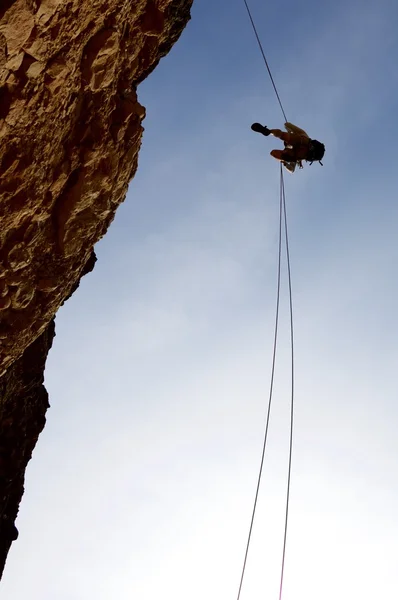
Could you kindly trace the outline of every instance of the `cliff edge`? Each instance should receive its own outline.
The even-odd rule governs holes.
[[[177,40],[189,19],[192,0],[17,0],[2,0],[0,7],[0,390],[0,576],[12,541],[19,535],[14,524],[23,491],[25,469],[44,424],[49,399],[43,384],[44,364],[54,336],[54,317],[59,307],[76,289],[82,276],[93,268],[95,262],[94,245],[106,232],[120,203],[124,200],[129,182],[136,172],[145,110],[137,98],[137,85],[146,78]]]

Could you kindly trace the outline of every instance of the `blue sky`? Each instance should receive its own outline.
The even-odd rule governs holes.
[[[282,127],[281,114],[241,1],[195,0],[192,19],[176,47],[138,91],[147,113],[139,170],[106,238],[97,245],[98,264],[57,317],[57,336],[48,361],[45,380],[52,398],[48,421],[27,471],[26,490],[17,524],[21,535],[11,550],[2,584],[2,596],[8,600],[88,600],[171,598],[175,600],[236,597],[261,448],[271,360],[276,277],[279,167],[268,155],[280,142],[251,133],[252,121]],[[254,0],[250,3],[288,118],[326,144],[325,167],[313,166],[286,177],[296,333],[296,422],[290,519],[284,590],[285,600],[371,600],[398,595],[397,455],[397,319],[398,289],[396,281],[398,219],[394,141],[398,135],[397,106],[398,7],[394,1],[270,3]],[[284,278],[279,351],[269,447],[242,600],[278,597],[288,443],[289,364],[287,290]]]

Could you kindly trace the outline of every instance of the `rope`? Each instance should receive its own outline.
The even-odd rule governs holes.
[[[293,311],[290,255],[288,237],[288,232],[285,189],[282,162],[280,168],[279,234],[278,253],[277,293],[275,319],[271,376],[265,430],[262,451],[255,496],[246,546],[237,599],[240,600],[250,545],[261,481],[267,443],[274,384],[279,319],[280,299],[281,269],[282,247],[282,221],[284,231],[288,278],[290,322],[291,368],[290,428],[289,439],[289,449],[288,470],[283,545],[279,593],[279,600],[282,599],[286,554],[291,482],[293,443],[294,413],[294,344]],[[287,118],[263,48],[247,0],[243,0],[256,38],[278,101],[286,123]]]
[[[290,254],[289,246],[285,190],[282,163],[280,169],[280,189],[279,222],[278,260],[277,279],[277,292],[275,318],[271,376],[265,430],[259,471],[248,536],[246,546],[237,599],[240,600],[254,522],[263,470],[268,434],[273,393],[279,320],[281,276],[282,241],[282,220],[284,229],[288,277],[290,324],[291,358],[291,391],[290,416],[289,452],[285,518],[279,596],[279,600],[282,598],[286,552],[290,496],[293,442],[294,410],[294,344],[293,311]]]
[[[293,317],[292,287],[291,282],[291,274],[290,255],[288,237],[288,231],[286,205],[284,180],[283,175],[283,168],[281,163],[280,170],[280,195],[283,206],[286,252],[288,276],[289,300],[290,322],[291,361],[291,391],[290,414],[289,458],[288,465],[288,473],[286,497],[286,507],[285,518],[284,535],[280,583],[279,600],[281,600],[282,596],[286,551],[290,496],[291,473],[293,442],[294,418],[294,375],[295,371],[294,354],[294,340]]]
[[[264,51],[263,47],[256,28],[247,0],[243,0],[248,13],[249,18],[256,38],[263,58],[272,84],[278,101],[284,117],[285,122],[287,122],[287,118],[275,83]]]
[[[283,203],[283,197],[281,192],[280,196],[279,219],[279,232],[278,255],[277,290],[275,318],[273,350],[271,376],[266,422],[259,473],[258,476],[255,496],[245,554],[237,599],[240,600],[240,597],[245,573],[247,560],[251,539],[252,532],[256,510],[264,462],[265,453],[267,444],[270,415],[273,393],[273,389],[275,369],[279,318],[280,294],[281,272],[282,238],[282,225]]]

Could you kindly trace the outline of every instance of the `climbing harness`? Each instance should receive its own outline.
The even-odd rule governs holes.
[[[291,272],[286,205],[285,189],[282,163],[280,165],[279,222],[278,263],[276,305],[271,375],[265,428],[261,458],[253,507],[238,592],[237,600],[240,600],[250,545],[262,475],[267,442],[273,393],[279,321],[282,250],[282,240],[284,236],[288,281],[290,324],[291,372],[290,424],[289,451],[284,532],[279,593],[279,600],[282,598],[287,539],[290,493],[292,459],[293,447],[294,403],[294,346]],[[243,0],[256,38],[278,101],[286,123],[287,118],[275,83],[260,39],[247,1]]]

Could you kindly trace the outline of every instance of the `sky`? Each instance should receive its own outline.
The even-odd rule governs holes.
[[[249,127],[254,121],[281,128],[283,119],[241,0],[194,0],[191,21],[176,46],[139,89],[139,100],[148,108],[138,173],[107,235],[97,246],[98,263],[57,316],[55,341],[44,376],[51,403],[46,425],[27,470],[26,489],[16,524],[21,534],[9,553],[0,596],[6,600],[72,600],[235,599],[237,594],[260,458],[269,387],[276,294],[279,166],[268,154],[281,142],[254,134]],[[295,423],[290,512],[283,596],[284,600],[369,600],[398,597],[398,529],[397,346],[398,264],[395,142],[398,135],[397,104],[398,6],[395,0],[273,3],[251,0],[251,8],[288,118],[325,143],[324,167],[314,164],[285,177],[292,273],[295,337]],[[290,384],[289,335],[286,271],[284,264],[275,389],[265,467],[241,600],[278,599],[288,452]]]

